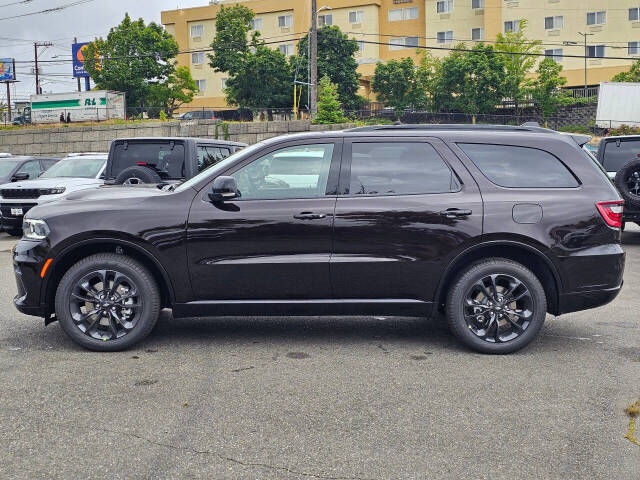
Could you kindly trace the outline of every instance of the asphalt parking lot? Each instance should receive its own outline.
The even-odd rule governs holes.
[[[45,328],[40,320],[21,315],[10,305],[15,289],[8,251],[14,240],[0,239],[0,478],[59,478],[392,479],[480,478],[495,479],[637,479],[640,475],[640,448],[624,438],[630,422],[623,409],[640,398],[640,227],[624,233],[627,262],[624,290],[614,304],[592,311],[548,319],[540,338],[524,351],[510,356],[496,357],[472,353],[459,346],[438,319],[394,318],[239,318],[174,320],[165,312],[152,336],[136,349],[114,354],[88,353],[67,340],[56,323]]]

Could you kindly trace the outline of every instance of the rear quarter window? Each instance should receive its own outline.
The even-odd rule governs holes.
[[[469,158],[490,181],[499,186],[510,188],[574,188],[579,186],[578,181],[565,165],[557,158],[548,152],[534,148],[500,145],[458,143],[458,145]]]

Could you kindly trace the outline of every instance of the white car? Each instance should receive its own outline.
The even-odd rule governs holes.
[[[23,218],[27,211],[37,205],[54,201],[59,199],[70,193],[80,190],[98,187],[105,183],[102,177],[108,156],[108,153],[84,153],[82,154],[72,154],[61,160],[52,166],[37,179],[22,181],[0,185],[0,195],[1,229],[15,236],[21,236]]]

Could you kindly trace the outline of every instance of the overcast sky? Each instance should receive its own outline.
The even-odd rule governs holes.
[[[75,35],[79,41],[87,41],[97,36],[105,36],[110,28],[120,23],[126,11],[134,18],[142,17],[148,22],[153,21],[160,22],[160,11],[171,9],[207,5],[209,0],[85,0],[85,3],[56,12],[51,12],[11,19],[5,18],[30,13],[78,2],[78,0],[27,0],[23,3],[7,6],[20,0],[0,0],[0,58],[14,58],[18,61],[34,61],[34,41],[53,41],[54,47],[40,47],[40,58],[46,60],[71,58],[71,44]],[[39,69],[44,76],[41,86],[44,92],[60,92],[77,90],[77,83],[72,77],[72,68],[70,63],[58,64],[45,64]],[[12,88],[12,98],[27,99],[29,95],[35,93],[35,79],[32,73],[34,63],[17,63],[18,82]],[[3,85],[0,89],[0,100],[6,101],[6,90]]]

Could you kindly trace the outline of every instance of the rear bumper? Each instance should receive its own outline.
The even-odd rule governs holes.
[[[560,294],[559,305],[559,314],[566,314],[579,311],[600,307],[612,302],[618,295],[622,288],[622,284],[617,287],[606,289],[581,292],[564,294]]]

